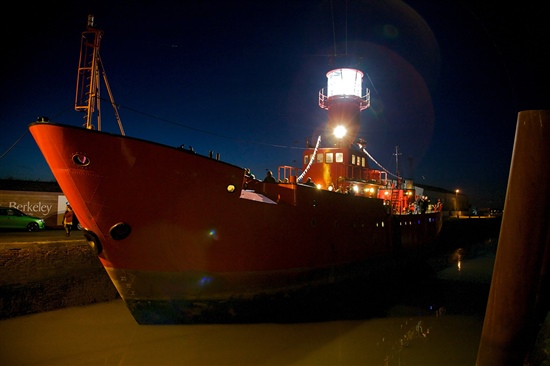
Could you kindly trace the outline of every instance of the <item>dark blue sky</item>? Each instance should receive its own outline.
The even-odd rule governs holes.
[[[192,4],[177,1],[79,2],[61,6],[42,3],[18,7],[1,26],[5,40],[0,95],[0,154],[4,154],[39,115],[59,123],[81,125],[83,116],[73,109],[80,36],[85,27],[88,13],[94,13],[98,25],[104,30],[101,54],[126,134],[173,146],[190,145],[200,154],[221,153],[221,159],[253,170],[259,177],[280,165],[298,165],[306,139],[315,140],[326,125],[326,112],[318,107],[318,90],[326,86],[326,72],[337,67],[354,65],[365,73],[364,86],[370,89],[372,107],[362,113],[361,136],[366,139],[368,152],[387,169],[395,172],[395,145],[400,146],[402,165],[399,171],[421,183],[464,192],[475,206],[503,206],[518,112],[527,109],[550,109],[549,45],[550,27],[541,7],[531,0],[507,5],[484,5],[477,1],[406,1],[315,0],[309,1],[197,1]],[[0,177],[52,181],[53,177],[29,133],[0,160]],[[110,105],[103,103],[103,131],[118,131]]]

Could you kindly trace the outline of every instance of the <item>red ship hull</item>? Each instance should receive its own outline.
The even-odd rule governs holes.
[[[85,229],[85,234],[119,292],[140,324],[189,322],[202,303],[255,299],[260,296],[274,296],[358,277],[380,267],[383,261],[418,253],[432,244],[442,227],[441,212],[418,215],[389,215],[382,200],[341,194],[294,183],[254,183],[244,189],[246,180],[243,168],[188,151],[127,137],[74,127],[47,123],[33,123],[30,130],[59,184]]]

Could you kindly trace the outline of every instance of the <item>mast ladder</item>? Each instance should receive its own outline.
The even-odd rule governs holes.
[[[85,127],[88,129],[95,129],[92,120],[95,113],[97,113],[97,129],[101,131],[100,94],[100,69],[102,74],[109,97],[122,135],[125,135],[116,104],[113,97],[99,53],[100,43],[103,33],[103,31],[95,27],[93,15],[89,15],[88,18],[87,30],[82,33],[80,53],[76,87],[75,106],[75,111],[85,112]]]

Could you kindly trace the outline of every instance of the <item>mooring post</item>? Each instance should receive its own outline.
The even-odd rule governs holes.
[[[550,169],[548,165],[550,158],[550,110],[529,110],[519,112],[502,222],[483,328],[476,362],[477,366],[499,365],[522,365],[536,338],[539,324],[543,322],[548,309],[549,275],[548,277],[550,236]]]

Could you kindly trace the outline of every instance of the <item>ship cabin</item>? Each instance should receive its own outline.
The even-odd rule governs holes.
[[[318,189],[322,189],[368,197],[377,197],[378,191],[380,187],[386,186],[387,182],[387,178],[386,173],[378,170],[374,170],[369,168],[367,157],[365,153],[361,151],[348,148],[319,148],[315,154],[315,149],[306,149],[303,154],[303,159],[302,163],[303,169],[306,173],[302,181],[304,184],[309,177],[314,182]]]
[[[371,169],[368,164],[368,156],[365,150],[359,145],[354,144],[361,123],[360,118],[360,112],[370,106],[370,93],[367,88],[363,94],[362,80],[363,72],[354,68],[337,68],[327,72],[327,87],[319,91],[319,107],[328,111],[327,126],[327,132],[332,129],[333,135],[327,134],[327,147],[320,147],[318,142],[315,148],[308,142],[303,154],[301,169],[288,166],[280,166],[278,174],[279,182],[284,183],[288,182],[293,183],[313,185],[319,189],[372,199],[380,199],[387,205],[388,211],[396,214],[410,213],[411,204],[416,200],[415,189],[412,185],[406,186],[398,176],[396,180],[389,180],[387,170]]]
[[[357,149],[342,147],[319,147],[316,152],[314,148],[304,150],[301,169],[285,166],[279,167],[279,179],[282,183],[286,179],[295,180],[298,170],[305,172],[301,184],[308,184],[308,179],[319,189],[369,198],[381,199],[393,214],[405,214],[410,213],[411,206],[416,199],[414,186],[411,181],[391,180],[385,171],[369,168],[367,153]]]

